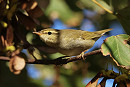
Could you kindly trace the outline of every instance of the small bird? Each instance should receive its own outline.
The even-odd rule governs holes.
[[[40,39],[46,44],[51,47],[57,50],[57,52],[58,52],[67,56],[76,56],[80,54],[82,55],[80,56],[84,56],[81,54],[84,54],[84,51],[86,51],[92,47],[93,47],[93,46],[96,41],[97,40],[107,32],[113,29],[109,29],[98,31],[92,32],[80,30],[66,29],[61,30],[49,28],[45,29],[44,29],[38,32],[32,32],[40,36]]]

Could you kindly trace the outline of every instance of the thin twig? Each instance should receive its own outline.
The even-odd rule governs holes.
[[[77,56],[75,57],[67,58],[65,59],[61,58],[57,58],[52,60],[50,59],[43,59],[41,60],[29,59],[25,62],[28,64],[41,64],[48,65],[52,64],[57,65],[67,64],[67,63],[79,60],[83,60],[81,57]],[[101,49],[100,49],[98,50],[97,50],[84,54],[84,58],[86,59],[86,57],[92,55],[101,53]],[[8,57],[0,56],[0,60],[4,61],[8,61],[11,59]]]
[[[110,10],[106,8],[105,8],[99,3],[95,0],[92,0],[93,2],[103,9],[109,13],[113,14],[114,13]]]

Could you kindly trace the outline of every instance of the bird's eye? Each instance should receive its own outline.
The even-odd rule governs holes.
[[[51,35],[52,33],[53,32],[48,32],[48,35]]]

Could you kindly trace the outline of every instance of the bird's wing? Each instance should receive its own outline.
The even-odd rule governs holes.
[[[88,32],[87,30],[87,33],[83,33],[82,36],[83,39],[88,40],[96,40],[102,36],[104,35],[98,34],[95,32]]]

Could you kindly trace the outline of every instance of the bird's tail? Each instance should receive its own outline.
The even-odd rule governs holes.
[[[97,34],[102,35],[103,35],[107,32],[112,30],[112,28],[103,30],[99,31],[96,31]]]

